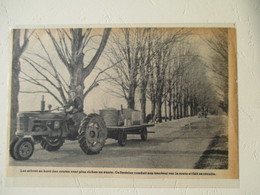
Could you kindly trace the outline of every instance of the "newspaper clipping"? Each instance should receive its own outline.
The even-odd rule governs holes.
[[[11,37],[12,41],[10,96],[11,102],[9,116],[7,173],[7,177],[28,177],[37,178],[41,177],[116,178],[155,179],[238,179],[238,150],[236,64],[236,28],[181,28],[163,27],[132,28],[85,28],[13,29]]]

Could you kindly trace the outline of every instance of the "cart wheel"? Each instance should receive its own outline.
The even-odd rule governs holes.
[[[148,136],[147,130],[146,126],[145,128],[141,130],[141,134],[139,135],[141,135],[141,139],[142,141],[146,141]]]
[[[125,146],[126,145],[127,135],[126,131],[119,131],[118,138],[118,144],[121,146]]]
[[[15,144],[12,152],[13,156],[12,157],[16,160],[22,161],[23,160],[28,160],[32,155],[34,151],[34,145],[33,141],[29,138],[20,138]]]
[[[107,136],[107,129],[104,121],[102,117],[97,114],[93,113],[85,117],[82,122],[79,129],[79,141],[78,139],[81,149],[87,154],[95,154],[99,153],[102,149],[105,143]]]
[[[18,137],[15,137],[11,142],[9,149],[9,152],[12,158],[15,159],[14,154],[14,147],[17,142],[19,139]]]

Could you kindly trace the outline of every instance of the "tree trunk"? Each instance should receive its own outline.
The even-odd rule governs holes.
[[[20,64],[20,60],[19,60],[26,47],[28,43],[28,39],[27,34],[28,30],[24,31],[24,41],[22,45],[20,45],[20,30],[17,29],[13,30],[13,40],[12,67],[12,77],[11,96],[11,112],[10,137],[10,141],[15,135],[17,119],[17,114],[19,110],[19,104],[18,97],[20,88],[19,77],[20,71],[21,69]]]
[[[181,103],[177,102],[176,109],[176,118],[179,119],[180,117],[180,104]]]
[[[182,109],[182,118],[185,118],[186,117],[185,112],[185,105],[183,100]]]
[[[194,116],[193,102],[193,98],[191,96],[190,103],[190,116]]]
[[[183,118],[183,106],[181,101],[180,103],[180,114],[179,118]]]
[[[128,108],[131,109],[135,109],[135,90],[132,90],[129,92],[129,96],[127,100]]]
[[[12,65],[12,79],[11,96],[11,116],[10,133],[10,141],[15,135],[17,119],[17,114],[19,110],[19,105],[18,98],[20,87],[19,78],[20,68],[20,64],[19,59],[15,58],[13,58]],[[14,53],[16,52],[14,51],[13,51]]]
[[[165,97],[164,107],[165,115],[165,123],[167,120],[167,101]]]
[[[197,115],[198,113],[198,107],[197,109],[198,106],[196,98],[194,98],[194,106],[193,104],[194,108],[194,115]]]
[[[72,77],[71,79],[70,90],[75,91],[77,97],[80,97],[81,101],[82,99],[83,106],[84,104],[84,82],[82,78],[80,78],[79,74],[73,73],[75,74],[72,74],[73,79]],[[84,106],[83,107],[84,109]]]
[[[173,117],[174,121],[177,117],[176,110],[176,105],[175,104],[177,103],[173,102],[172,107]]]
[[[78,74],[83,70],[83,60],[80,62],[78,63],[81,63],[81,66],[75,66],[76,70],[76,71],[73,72],[71,77],[70,80],[70,90],[72,90],[76,92],[77,96],[79,96],[83,101],[84,97],[83,93],[84,87],[84,79],[82,78],[82,74]]]
[[[188,115],[188,108],[187,99],[185,96],[184,101],[184,117],[187,117]]]
[[[162,101],[157,101],[156,108],[156,115],[158,119],[158,122],[162,122]]]
[[[70,82],[70,90],[71,90],[75,91],[76,95],[81,98],[83,105],[85,104],[83,102],[84,98],[84,79],[85,79],[82,73],[84,72],[84,63],[83,58],[84,60],[84,54],[82,50],[79,54],[79,52],[82,45],[83,39],[82,33],[82,29],[73,29],[72,32],[71,58],[71,66],[72,68],[70,74],[71,75]]]
[[[155,101],[151,101],[151,113],[153,121],[155,118],[153,117],[155,117],[156,103]]]
[[[176,95],[177,97],[176,89],[176,85],[174,85],[173,88],[173,93],[172,98],[173,102],[172,105],[173,117],[174,121],[177,117],[176,108]]]
[[[140,100],[141,106],[141,119],[143,123],[144,123],[148,122],[146,120],[146,94],[144,90],[141,90],[141,96]]]
[[[170,122],[172,119],[172,102],[171,99],[168,103],[168,107],[169,117]]]

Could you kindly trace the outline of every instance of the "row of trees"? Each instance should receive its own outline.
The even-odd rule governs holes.
[[[151,103],[151,118],[157,118],[160,122],[163,116],[162,111],[164,108],[164,116],[166,119],[181,118],[187,116],[196,115],[199,110],[205,108],[213,110],[217,110],[218,99],[217,101],[216,93],[213,89],[212,83],[209,79],[207,66],[189,42],[189,38],[192,34],[191,30],[183,29],[137,29],[121,29],[112,34],[109,46],[109,58],[111,63],[119,62],[113,69],[115,74],[107,74],[108,80],[112,85],[111,92],[115,95],[123,98],[127,101],[128,108],[135,109],[135,103],[136,97],[139,97],[141,106],[142,120],[146,121],[146,106],[147,98]]]
[[[204,39],[207,44],[211,50],[212,51],[211,56],[211,60],[210,65],[206,67],[212,72],[214,77],[217,81],[217,84],[215,84],[216,90],[218,97],[220,100],[219,106],[227,113],[228,111],[228,30],[224,28],[216,29],[215,28],[212,38],[208,39]]]

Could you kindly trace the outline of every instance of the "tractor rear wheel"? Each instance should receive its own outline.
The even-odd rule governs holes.
[[[83,120],[80,126],[79,131],[79,141],[78,139],[81,149],[87,154],[95,154],[99,153],[102,149],[104,145],[107,138],[107,130],[106,125],[102,117],[97,114],[93,113],[86,116]]]
[[[52,151],[56,151],[60,149],[60,148],[63,144],[65,141],[65,139],[60,137],[43,137],[40,143],[43,149],[44,149],[50,152]]]
[[[10,152],[13,158],[16,160],[22,161],[23,160],[28,160],[32,155],[34,151],[34,142],[29,138],[20,138],[22,139],[18,139],[14,145],[14,147],[10,149],[13,150]]]

